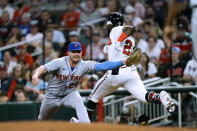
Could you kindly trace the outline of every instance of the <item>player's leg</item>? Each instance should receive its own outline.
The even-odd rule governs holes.
[[[38,117],[38,120],[48,120],[52,118],[52,117],[58,109],[59,106],[58,103],[57,99],[54,98],[53,100],[52,96],[50,99],[49,96],[44,96],[40,109],[40,113]]]
[[[65,97],[64,97],[62,101],[63,101],[63,106],[66,107],[70,106],[71,107],[75,109],[80,123],[90,123],[90,122],[86,108],[80,95],[78,91],[75,91],[69,94]]]
[[[194,8],[193,10],[191,23],[192,29],[192,34],[191,32],[192,36],[192,40],[193,42],[192,47],[193,51],[193,55],[196,61],[197,61],[197,20],[196,22],[197,16],[197,8]],[[197,85],[197,77],[195,82],[196,82]]]
[[[91,118],[92,113],[94,112],[98,102],[99,102],[99,100],[105,96],[106,96],[114,92],[118,87],[112,86],[111,85],[110,82],[113,82],[111,80],[109,83],[109,79],[108,78],[112,75],[107,74],[105,75],[100,79],[98,80],[93,89],[89,97],[89,99],[87,103],[87,109],[89,117]]]
[[[137,71],[136,72],[132,72],[132,75],[136,76],[138,76],[125,83],[125,89],[126,89],[138,99],[144,102],[148,102],[158,104],[162,104],[171,112],[173,112],[175,108],[174,102],[171,99],[167,92],[163,91],[161,93],[157,93],[149,91],[146,91],[146,90],[143,83],[138,74]]]
[[[197,8],[193,9],[192,20],[191,19],[192,33],[192,38],[193,42],[192,46],[193,50],[193,54],[197,62],[197,20],[196,22],[197,16],[197,9],[195,9]]]

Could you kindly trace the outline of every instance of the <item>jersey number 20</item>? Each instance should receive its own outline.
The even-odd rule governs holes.
[[[125,43],[127,44],[125,45],[123,50],[123,54],[128,55],[132,54],[131,53],[131,50],[132,44],[131,40],[127,39]]]

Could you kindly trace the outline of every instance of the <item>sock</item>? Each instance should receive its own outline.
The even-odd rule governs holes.
[[[159,94],[154,92],[147,92],[145,96],[146,101],[152,103],[158,104],[162,104],[162,102],[161,102]]]
[[[118,40],[116,41],[121,42],[127,38],[128,36],[126,33],[122,32],[122,33],[118,39]]]
[[[94,102],[90,100],[88,100],[87,105],[87,109],[89,118],[91,118],[92,115],[95,110],[97,103]]]

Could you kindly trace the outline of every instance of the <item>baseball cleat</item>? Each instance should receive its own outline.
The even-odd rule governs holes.
[[[79,123],[79,120],[74,117],[73,116],[70,120],[70,123]]]
[[[175,108],[175,104],[172,100],[168,93],[165,91],[161,91],[160,93],[160,97],[162,104],[166,107],[169,112],[174,112]]]

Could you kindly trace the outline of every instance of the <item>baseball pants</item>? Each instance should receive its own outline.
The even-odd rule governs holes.
[[[78,91],[73,91],[75,92],[72,92],[66,96],[62,98],[56,97],[49,94],[45,95],[40,108],[40,113],[38,117],[38,120],[47,120],[51,119],[60,106],[67,107],[71,107],[75,109],[80,123],[90,123],[90,122],[86,108],[80,95]]]
[[[147,92],[141,79],[136,69],[135,70],[131,70],[131,68],[127,67],[129,68],[122,69],[120,70],[119,75],[111,75],[111,71],[110,71],[103,76],[96,84],[89,97],[90,100],[96,103],[103,97],[108,95],[112,93],[119,87],[124,87],[129,93],[133,95],[139,100],[143,102],[146,102],[145,95]]]

